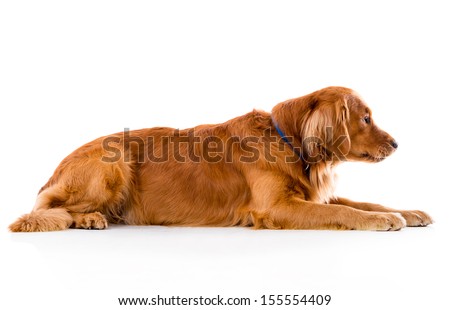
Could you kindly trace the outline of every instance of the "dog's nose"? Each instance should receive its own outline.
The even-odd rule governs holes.
[[[391,143],[391,146],[395,149],[399,148],[398,147],[398,144],[394,139]]]

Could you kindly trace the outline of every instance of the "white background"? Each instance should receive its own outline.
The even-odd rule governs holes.
[[[0,240],[1,244],[0,307],[11,309],[119,309],[116,297],[143,297],[181,295],[186,297],[224,295],[257,298],[263,294],[331,294],[332,302],[326,309],[437,309],[448,303],[449,256],[448,159],[449,29],[448,8],[444,1],[192,1],[90,1],[2,1],[0,5],[0,92],[2,139],[0,156],[1,172]],[[11,235],[6,226],[32,208],[36,194],[62,159],[77,147],[99,136],[123,130],[157,126],[184,128],[203,123],[217,123],[248,112],[255,108],[269,111],[276,103],[331,85],[347,86],[359,92],[372,108],[376,122],[398,140],[400,147],[392,157],[379,164],[345,164],[339,168],[338,194],[357,200],[371,201],[402,209],[422,209],[431,214],[437,223],[425,228],[410,228],[397,232],[260,231],[238,228],[178,228],[114,226],[105,231],[70,231]],[[262,309],[255,305],[236,309]]]

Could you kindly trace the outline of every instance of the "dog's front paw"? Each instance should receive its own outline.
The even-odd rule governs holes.
[[[367,229],[369,230],[388,231],[396,231],[401,229],[405,227],[407,223],[405,219],[401,215],[400,213],[376,212],[370,214],[370,218]]]
[[[426,213],[422,211],[417,210],[413,210],[411,211],[400,211],[400,213],[405,219],[407,223],[407,226],[412,227],[421,227],[426,226],[433,223],[433,221],[431,217]]]

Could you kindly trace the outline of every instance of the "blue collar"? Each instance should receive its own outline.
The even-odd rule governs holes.
[[[290,145],[289,146],[294,152],[298,156],[302,159],[301,153],[296,149],[294,147],[285,134],[279,127],[277,123],[274,119],[272,115],[271,118],[271,119],[274,126],[276,130],[286,144]]]
[[[292,144],[291,144],[289,140],[284,133],[278,126],[275,122],[273,122],[274,126],[278,133],[280,135],[284,142],[286,142],[291,148],[292,149],[294,150],[294,148]]]

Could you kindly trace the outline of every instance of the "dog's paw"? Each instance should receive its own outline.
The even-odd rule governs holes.
[[[104,229],[108,227],[108,223],[104,215],[99,212],[95,212],[91,213],[81,214],[80,213],[73,216],[74,218],[74,222],[72,226],[73,228],[90,229],[97,229],[99,230]]]
[[[426,213],[422,211],[416,210],[413,210],[409,211],[400,211],[401,214],[405,219],[407,223],[407,226],[412,227],[423,227],[433,223],[433,221],[431,217]]]
[[[396,231],[402,228],[406,227],[407,223],[400,213],[386,213],[378,212],[371,215],[369,219],[369,224],[367,228],[368,230],[389,231]]]

